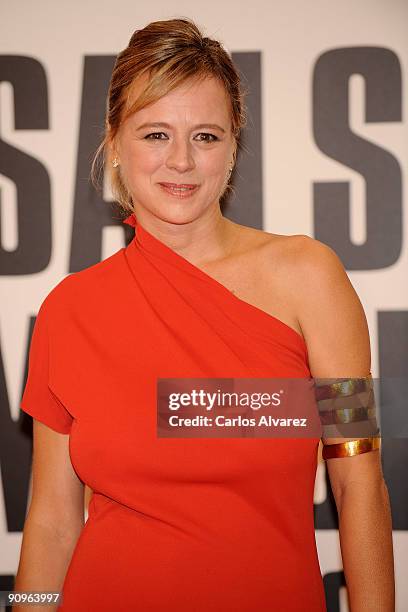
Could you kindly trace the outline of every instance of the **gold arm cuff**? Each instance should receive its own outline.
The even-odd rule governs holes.
[[[370,406],[368,407],[361,406],[354,408],[341,408],[333,410],[321,411],[320,418],[322,425],[341,424],[356,422],[367,421],[376,417],[375,408]]]
[[[336,381],[329,384],[322,384],[315,387],[315,393],[317,401],[339,397],[345,397],[366,391],[369,391],[373,389],[373,381],[371,373],[368,376],[359,378],[339,379],[320,379],[323,380],[329,380]]]
[[[324,445],[322,452],[322,458],[325,460],[332,458],[341,458],[355,455],[379,449],[381,445],[381,437],[372,437],[370,438],[364,438],[331,445]]]

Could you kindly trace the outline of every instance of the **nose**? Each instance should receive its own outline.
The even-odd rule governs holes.
[[[179,172],[184,173],[194,168],[195,164],[191,149],[191,146],[188,140],[181,137],[175,137],[173,141],[170,145],[167,150],[166,166],[170,169],[175,170]]]

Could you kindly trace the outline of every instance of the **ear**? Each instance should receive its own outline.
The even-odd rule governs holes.
[[[235,166],[237,155],[238,144],[235,138],[234,139],[234,143],[233,158],[233,162]]]
[[[108,153],[107,157],[110,163],[112,163],[115,158],[119,158],[117,143],[115,139],[112,140],[107,143],[107,153]]]

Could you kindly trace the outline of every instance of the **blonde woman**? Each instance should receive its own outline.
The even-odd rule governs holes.
[[[309,237],[272,234],[235,223],[221,215],[220,200],[229,187],[245,116],[243,94],[237,70],[220,43],[204,36],[188,18],[154,22],[134,33],[127,47],[118,55],[110,84],[105,138],[98,152],[110,172],[113,191],[135,233],[129,245],[99,263],[65,278],[47,295],[38,314],[30,352],[30,369],[21,408],[34,417],[33,497],[26,520],[16,590],[63,591],[62,611],[77,612],[126,610],[319,612],[327,609],[314,536],[313,497],[319,438],[166,437],[157,436],[156,392],[158,378],[366,377],[370,372],[369,337],[362,307],[337,256],[329,247]],[[341,457],[340,451],[327,461],[340,519],[342,551],[352,610],[393,610],[392,546],[389,504],[378,449],[368,444],[353,456]],[[84,526],[83,495],[85,483],[92,489],[88,520]],[[345,448],[344,441],[325,439],[324,444]]]

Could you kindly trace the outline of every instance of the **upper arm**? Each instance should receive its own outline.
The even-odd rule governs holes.
[[[71,530],[78,532],[78,527],[84,523],[84,486],[74,471],[69,454],[69,435],[73,421],[73,416],[52,389],[50,385],[50,372],[59,364],[63,367],[64,362],[61,356],[61,343],[57,343],[61,328],[59,316],[60,304],[57,299],[58,293],[54,289],[42,303],[37,315],[31,337],[28,365],[28,373],[23,395],[20,404],[21,409],[33,417],[33,453],[31,501],[28,516],[31,522],[47,526],[63,537],[69,537]]]
[[[29,512],[30,520],[39,524],[54,528],[56,533],[63,538],[70,536],[71,531],[77,533],[79,527],[84,525],[84,485],[74,470],[69,455],[69,435],[60,433],[34,418],[33,423],[33,454],[32,477],[32,492]]]
[[[348,277],[343,265],[336,253],[328,246],[314,239],[304,236],[298,244],[297,271],[298,302],[297,307],[299,323],[307,345],[311,375],[315,378],[360,378],[368,376],[371,372],[371,355],[368,325],[362,304]],[[333,458],[326,461],[328,471],[332,488],[335,495],[340,494],[344,487],[353,482],[358,482],[362,485],[366,485],[371,481],[382,480],[380,453],[375,451],[344,458]],[[323,444],[332,444],[356,438],[322,438]]]

